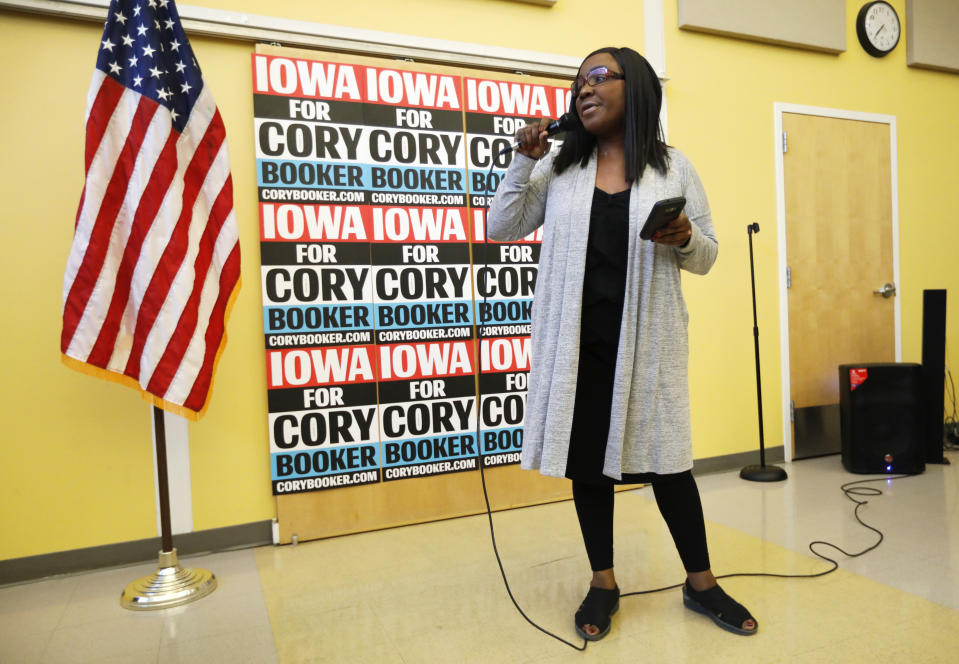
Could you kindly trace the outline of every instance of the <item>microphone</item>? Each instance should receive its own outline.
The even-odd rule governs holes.
[[[545,128],[549,137],[558,133],[568,131],[574,127],[578,118],[574,115],[570,113],[564,113],[563,115],[549,123]],[[512,145],[499,151],[497,155],[501,155],[519,148],[521,144],[518,141]]]

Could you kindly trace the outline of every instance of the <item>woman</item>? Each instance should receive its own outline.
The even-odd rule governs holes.
[[[683,593],[685,606],[710,616],[720,627],[744,635],[754,634],[759,626],[749,612],[722,591],[710,569],[701,502],[692,474],[687,365],[687,314],[681,290],[680,269],[704,275],[714,263],[718,249],[706,197],[696,172],[684,155],[662,142],[659,118],[663,91],[648,61],[630,48],[602,48],[586,57],[572,86],[571,112],[577,120],[558,152],[549,152],[545,122],[520,129],[516,137],[520,146],[489,209],[488,237],[502,241],[518,240],[544,225],[532,325],[532,358],[521,466],[572,480],[573,497],[593,575],[587,595],[575,615],[576,630],[584,639],[597,640],[608,634],[620,598],[613,567],[613,485],[621,483],[650,483],[688,574]],[[647,241],[639,239],[639,230],[655,201],[685,195],[685,212]]]

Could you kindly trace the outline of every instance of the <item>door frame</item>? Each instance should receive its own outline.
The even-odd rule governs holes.
[[[774,102],[774,143],[777,208],[778,262],[780,305],[780,339],[782,414],[782,424],[784,455],[786,463],[792,462],[793,451],[792,427],[790,417],[790,354],[788,298],[786,283],[786,223],[783,145],[783,114],[788,113],[869,122],[888,125],[890,134],[890,155],[893,279],[896,286],[896,296],[894,300],[895,361],[900,363],[902,354],[901,331],[901,295],[903,291],[900,272],[899,247],[897,130],[896,116],[778,102]]]

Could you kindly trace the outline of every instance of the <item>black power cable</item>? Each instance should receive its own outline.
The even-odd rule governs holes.
[[[830,568],[820,572],[805,574],[785,574],[754,572],[733,573],[716,576],[716,580],[737,577],[808,578],[817,578],[830,574],[840,567],[837,561],[817,551],[814,545],[830,547],[850,558],[858,557],[877,548],[885,538],[881,531],[863,521],[858,511],[870,501],[857,499],[856,496],[879,496],[884,494],[877,488],[858,486],[866,483],[895,480],[915,476],[911,473],[858,480],[846,483],[840,487],[845,497],[855,503],[854,516],[858,523],[878,535],[878,541],[858,552],[851,553],[832,543],[818,540],[809,543],[808,548],[817,557],[832,564]],[[477,420],[476,437],[479,454],[479,467],[493,550],[506,591],[516,610],[531,626],[562,643],[578,651],[585,651],[589,642],[584,638],[582,646],[576,645],[540,626],[523,611],[512,592],[497,546],[480,444],[482,395],[480,361],[476,367],[477,383]],[[484,227],[484,274],[488,273],[488,250],[487,217],[490,197],[488,192],[485,201],[483,221]],[[651,594],[682,587],[684,582],[672,585],[653,589],[621,593],[620,598],[632,596]],[[473,326],[474,338],[480,342],[479,328],[474,314]],[[492,163],[485,181],[488,191],[493,169]],[[488,288],[484,290],[482,311],[486,309]]]
[[[947,368],[944,374],[948,380],[946,384],[946,396],[951,405],[950,411],[945,418],[944,430],[945,434],[944,449],[953,451],[959,449],[959,413],[957,413],[957,398],[956,389],[952,377],[951,371]]]

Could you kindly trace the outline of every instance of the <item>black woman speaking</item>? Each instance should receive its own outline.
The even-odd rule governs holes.
[[[572,88],[570,111],[576,118],[560,149],[550,151],[545,121],[522,128],[515,137],[520,145],[490,206],[486,232],[493,241],[516,241],[543,226],[541,254],[532,315],[531,366],[521,467],[569,479],[592,573],[589,590],[574,618],[577,634],[594,641],[607,635],[620,600],[613,565],[614,484],[650,483],[687,574],[682,596],[686,606],[713,619],[722,628],[743,635],[755,634],[759,623],[720,588],[710,568],[702,506],[693,476],[688,383],[688,316],[682,292],[680,270],[705,275],[716,260],[718,246],[703,186],[687,157],[663,141],[659,118],[663,91],[654,70],[642,56],[630,48],[602,48],[585,57]],[[685,211],[647,241],[639,238],[640,229],[655,201],[685,196]]]

